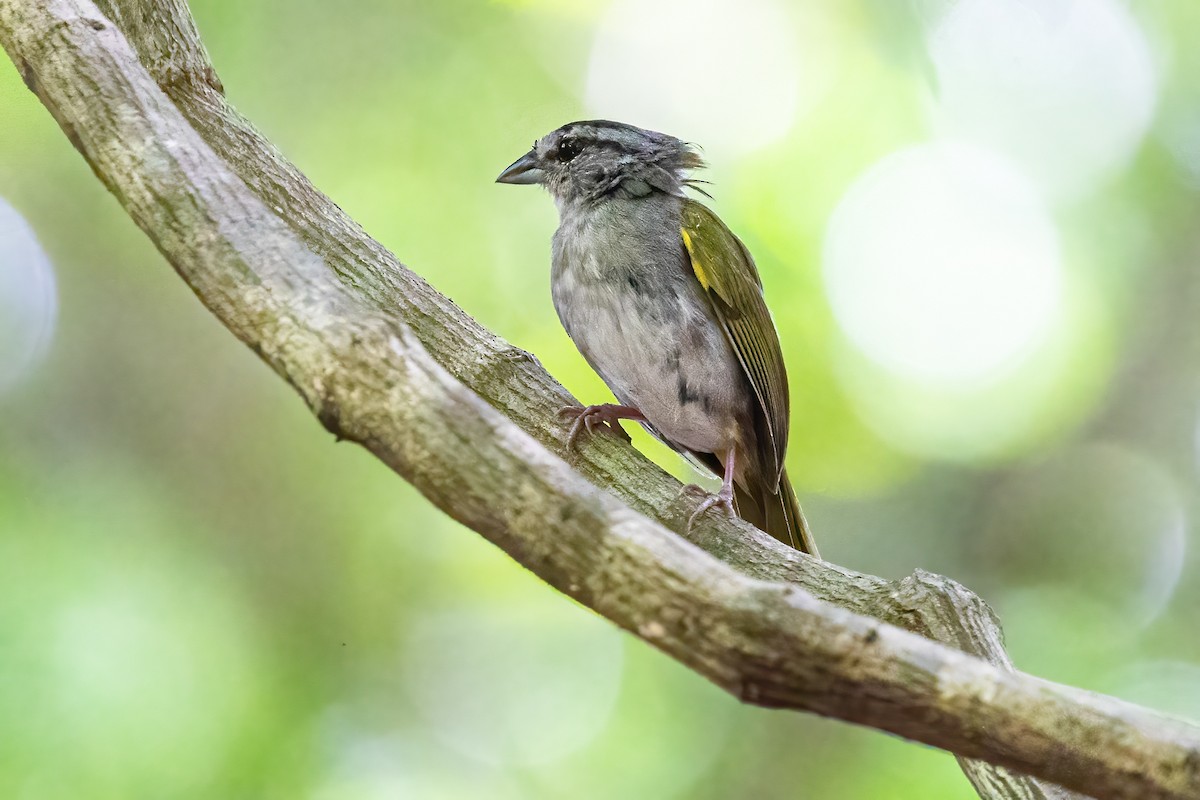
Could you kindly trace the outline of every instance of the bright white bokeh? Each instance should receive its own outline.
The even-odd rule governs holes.
[[[1145,33],[1124,3],[1114,0],[962,0],[950,6],[929,35],[929,48],[938,81],[931,109],[936,126],[946,134],[987,145],[1019,161],[1032,178],[1058,198],[1077,196],[1129,163],[1153,119],[1159,89],[1155,64]]]
[[[12,206],[0,198],[0,395],[11,389],[39,363],[49,347],[57,317],[57,293],[52,265],[29,225]]]
[[[847,337],[865,356],[896,376],[952,388],[992,379],[1015,366],[1044,340],[1060,315],[1065,291],[1057,228],[1035,188],[1006,161],[984,150],[950,142],[913,147],[887,156],[854,183],[833,213],[824,246],[824,278],[835,318]]]
[[[443,744],[484,764],[536,764],[558,760],[591,743],[608,724],[620,689],[624,656],[619,632],[563,603],[556,606],[503,604],[486,611],[438,612],[414,624],[405,651],[407,685],[411,697]]]
[[[624,121],[696,141],[712,153],[743,154],[781,138],[792,127],[801,109],[809,106],[827,88],[831,71],[820,35],[823,25],[812,9],[805,9],[803,26],[775,0],[614,0],[603,16],[594,41],[586,79],[585,102],[590,114]]]

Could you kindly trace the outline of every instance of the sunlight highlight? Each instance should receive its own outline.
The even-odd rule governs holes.
[[[795,40],[797,26],[779,4],[770,0],[615,0],[605,13],[594,41],[587,77],[586,103],[591,114],[630,122],[697,141],[710,150],[744,154],[782,137],[792,126],[803,103],[821,91],[828,72],[801,61],[820,57],[821,47],[806,48]],[[820,28],[816,20],[805,28]]]
[[[1064,285],[1057,232],[1047,209],[1029,183],[1005,161],[982,149],[939,143],[896,152],[873,167],[851,187],[831,218],[824,253],[824,276],[835,317],[847,336],[867,357],[899,376],[951,386],[975,383],[1014,367],[1043,341],[1061,312]]]
[[[985,144],[1019,161],[1028,174],[1056,197],[1077,196],[1128,164],[1152,122],[1159,89],[1152,53],[1143,30],[1124,3],[1111,0],[1036,3],[1023,0],[963,0],[950,7],[930,35],[929,47],[938,80],[931,112],[938,127],[947,134]]]

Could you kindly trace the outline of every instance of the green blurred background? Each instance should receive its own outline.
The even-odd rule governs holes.
[[[366,229],[488,327],[535,354],[578,396],[597,403],[609,396],[559,328],[547,292],[553,204],[538,191],[493,185],[494,176],[541,134],[573,118],[608,117],[666,130],[705,147],[715,207],[756,253],[789,362],[793,397],[791,469],[828,559],[894,578],[920,567],[950,575],[977,590],[1000,612],[1017,665],[1041,675],[1200,719],[1196,535],[1200,258],[1200,7],[1192,0],[969,0],[492,2],[192,0],[201,30],[233,102]],[[101,186],[9,64],[0,65],[0,782],[0,797],[40,798],[960,798],[972,793],[949,755],[812,716],[749,709],[542,585],[477,536],[446,519],[360,448],[334,444],[289,389],[212,319]],[[695,480],[673,455],[641,436],[635,442],[682,478]]]

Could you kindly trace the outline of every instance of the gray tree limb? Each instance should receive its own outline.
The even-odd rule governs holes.
[[[1200,727],[1137,706],[1015,672],[1003,649],[998,625],[982,601],[950,580],[922,572],[896,584],[804,557],[739,521],[707,517],[686,540],[680,535],[697,500],[679,493],[679,484],[625,445],[599,436],[572,466],[559,457],[566,433],[553,412],[573,399],[526,353],[495,337],[401,264],[322,195],[226,102],[183,0],[27,0],[0,0],[0,43],[79,152],[213,314],[294,387],[327,428],[368,448],[449,514],[499,546],[535,574],[749,703],[805,710],[877,728],[955,752],[983,797],[1065,797],[1056,784],[1101,798],[1200,798]]]

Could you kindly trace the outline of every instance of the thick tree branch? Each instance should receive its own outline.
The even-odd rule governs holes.
[[[365,445],[448,513],[488,538],[537,575],[747,701],[815,712],[867,725],[1040,777],[1101,798],[1192,798],[1200,796],[1200,729],[1179,720],[1012,671],[990,612],[978,598],[947,579],[921,573],[897,585],[808,559],[738,521],[707,519],[687,543],[677,534],[696,501],[679,495],[679,484],[623,444],[599,438],[588,445],[575,470],[559,457],[564,431],[552,411],[572,399],[530,356],[491,334],[403,266],[322,195],[225,102],[183,0],[107,0],[100,11],[89,0],[0,0],[0,43],[95,172],[216,316],[297,389],[327,428]],[[985,797],[1061,797],[1061,789],[968,761],[967,773]],[[957,649],[939,645],[893,625],[935,637]]]

